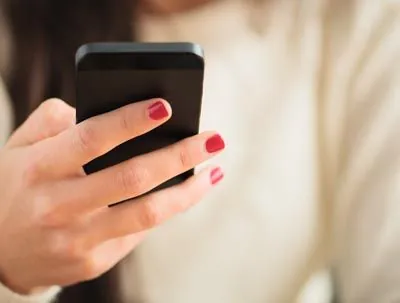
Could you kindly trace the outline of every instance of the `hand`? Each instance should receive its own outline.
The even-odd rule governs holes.
[[[133,202],[126,202],[111,208],[107,207],[110,203],[133,198],[149,191],[170,178],[190,169],[213,156],[225,147],[219,136],[209,132],[198,135],[161,150],[137,157],[117,165],[87,176],[83,173],[82,165],[109,151],[121,143],[147,132],[165,122],[171,116],[171,109],[167,102],[162,100],[151,100],[133,104],[75,125],[75,110],[59,100],[49,100],[42,104],[14,134],[0,154],[0,280],[18,293],[30,293],[40,288],[56,285],[65,286],[97,277],[110,269],[142,241],[147,231],[197,203],[223,176],[220,168],[209,168],[179,185],[140,197]]]

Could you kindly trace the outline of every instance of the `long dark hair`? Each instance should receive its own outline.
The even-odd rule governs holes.
[[[15,111],[16,126],[23,122],[29,113],[44,100],[51,97],[61,98],[73,105],[75,101],[74,72],[74,58],[76,49],[83,43],[98,41],[127,41],[133,39],[133,32],[132,20],[137,1],[131,0],[70,0],[66,1],[56,0],[1,0],[0,4],[7,21],[12,39],[11,43],[13,51],[9,63],[9,72],[5,80]],[[115,303],[122,302],[119,297],[117,267],[110,272],[96,280],[65,289],[58,301],[64,303],[94,302],[101,303]]]
[[[11,33],[13,50],[9,67],[9,73],[6,78],[6,82],[15,110],[17,124],[21,123],[33,108],[46,99],[52,97],[62,98],[73,105],[75,101],[74,86],[74,57],[76,49],[82,44],[95,41],[127,41],[133,39],[132,21],[137,0],[71,0],[67,1],[57,0],[1,0]]]

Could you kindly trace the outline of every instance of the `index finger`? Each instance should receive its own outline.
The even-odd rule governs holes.
[[[74,171],[96,158],[105,154],[114,148],[123,143],[150,131],[168,120],[171,115],[171,109],[169,105],[165,100],[159,99],[153,99],[136,103],[125,106],[118,109],[89,119],[75,125],[59,135],[43,142],[42,149],[46,151],[46,156],[42,167],[48,171],[68,172]]]

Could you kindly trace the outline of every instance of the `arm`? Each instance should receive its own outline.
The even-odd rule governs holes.
[[[339,301],[343,303],[388,303],[400,301],[400,1],[365,1],[371,5],[364,10],[365,18],[363,22],[361,17],[355,19],[360,26],[368,27],[368,36],[362,37],[356,35],[350,39],[363,40],[360,50],[361,56],[349,85],[347,97],[342,140],[335,194],[333,203],[335,248],[334,269]]]

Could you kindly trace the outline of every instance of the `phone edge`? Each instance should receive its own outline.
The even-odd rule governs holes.
[[[81,45],[76,51],[75,60],[75,65],[77,69],[80,63],[87,55],[102,53],[108,54],[113,53],[121,54],[126,53],[148,53],[146,52],[155,53],[190,53],[197,56],[202,60],[204,60],[204,50],[199,44],[188,42],[166,43],[162,42],[150,43],[126,42],[98,42],[94,43],[89,43]]]

